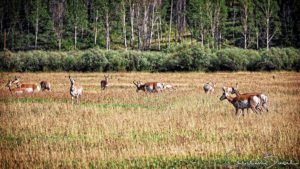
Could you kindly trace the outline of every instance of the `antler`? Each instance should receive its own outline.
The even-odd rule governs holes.
[[[135,84],[137,87],[137,84],[135,80],[134,79],[133,84]]]

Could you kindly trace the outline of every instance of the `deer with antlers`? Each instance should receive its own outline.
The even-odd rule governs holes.
[[[203,89],[206,94],[210,94],[213,93],[216,86],[216,83],[211,82],[207,82],[209,83],[204,84]]]
[[[79,100],[82,95],[83,89],[83,87],[79,85],[76,85],[75,82],[76,80],[70,76],[69,75],[69,79],[71,84],[70,88],[70,92],[72,103],[73,105],[74,103],[74,98],[76,98],[76,103],[79,103]]]
[[[237,82],[235,87],[230,85],[228,86],[223,86],[223,89],[227,92],[231,94],[236,94],[232,91],[235,89],[233,88],[238,89],[238,84]]]
[[[108,85],[108,81],[109,75],[104,75],[104,80],[101,80],[100,83],[101,89],[104,90],[106,89]]]
[[[140,81],[137,81],[139,82],[133,81],[133,83],[136,87],[137,88],[136,91],[139,92],[137,91],[141,90],[145,92],[156,92],[164,90],[162,89],[164,88],[162,83],[154,82],[150,82],[143,84],[142,85]]]
[[[20,77],[15,76],[15,78],[13,82],[12,80],[12,84],[16,84],[17,88],[19,88],[23,89],[28,92],[30,93],[35,92],[39,92],[40,90],[40,86],[36,85],[38,84],[23,83],[20,82]]]
[[[6,87],[8,87],[10,92],[12,93],[10,94],[22,94],[26,92],[30,93],[31,91],[32,93],[32,90],[28,90],[27,88],[27,90],[23,88],[12,88],[12,83],[13,85],[12,81],[13,82],[12,80],[8,80],[8,84],[7,82]]]
[[[222,96],[220,98],[221,102],[222,101],[226,99],[234,106],[236,111],[235,114],[237,115],[239,110],[241,109],[242,110],[242,114],[244,117],[244,109],[247,109],[247,113],[249,108],[251,108],[253,112],[258,113],[257,110],[261,111],[261,98],[255,95],[246,94],[234,97],[231,97],[229,92],[227,92],[225,88],[222,88],[223,92]]]

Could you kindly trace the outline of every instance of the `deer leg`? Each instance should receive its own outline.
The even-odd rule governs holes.
[[[252,111],[256,113],[257,115],[258,113],[253,105],[251,107]]]
[[[244,109],[242,109],[242,114],[244,117]]]
[[[71,98],[72,104],[74,104],[74,97],[72,95]]]
[[[236,108],[236,110],[235,114],[238,115],[238,108]]]
[[[268,112],[269,111],[266,104],[263,104],[263,108]]]

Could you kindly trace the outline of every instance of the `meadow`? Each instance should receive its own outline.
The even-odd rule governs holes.
[[[197,72],[187,73],[152,73],[140,72],[124,73],[120,72],[110,73],[109,85],[107,90],[101,90],[99,81],[103,78],[104,73],[9,73],[1,72],[0,80],[0,168],[188,168],[211,167],[235,167],[251,165],[256,162],[259,167],[265,167],[272,164],[293,163],[299,167],[300,147],[300,73],[292,72],[264,72],[208,73]],[[222,85],[233,85],[238,82],[241,93],[250,92],[262,92],[269,97],[269,111],[256,114],[250,111],[243,116],[237,117],[234,113],[234,107],[227,101],[220,101]],[[23,82],[33,82],[38,84],[42,80],[46,80],[52,83],[53,92],[42,92],[17,96],[11,94],[5,86],[9,78],[13,79],[15,75],[21,76]],[[177,90],[154,93],[137,92],[132,80],[139,80],[143,82],[155,81],[168,83],[174,86]],[[76,83],[81,84],[84,89],[81,104],[72,105],[69,92],[70,82],[68,78],[70,74],[76,77]],[[207,95],[203,92],[202,85],[209,81],[217,82],[217,86],[213,94]]]

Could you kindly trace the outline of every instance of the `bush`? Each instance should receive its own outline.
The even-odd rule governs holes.
[[[212,56],[210,52],[198,47],[192,47],[192,48],[184,50],[174,54],[167,59],[166,60],[164,64],[166,71],[197,71],[199,70],[206,71],[210,65],[211,60]]]
[[[15,54],[14,54],[7,50],[3,51],[1,51],[0,54],[0,70],[3,71],[16,71],[15,65],[14,62],[15,64],[15,59],[19,57],[15,57]]]
[[[261,56],[262,57],[260,62],[258,62],[259,65],[263,65],[263,68],[265,67],[268,68],[271,66],[274,70],[294,70],[297,62],[297,59],[299,59],[299,50],[291,48],[271,48],[268,50],[265,49],[260,52]],[[265,65],[269,65],[268,66],[264,66]],[[262,69],[261,70],[265,70],[266,69]]]
[[[149,71],[153,72],[158,71],[243,71],[247,70],[251,71],[272,70],[300,70],[300,50],[292,48],[272,48],[268,50],[265,49],[260,51],[235,48],[230,48],[218,50],[213,50],[202,48],[198,46],[187,46],[183,44],[174,49],[174,53],[154,52],[128,51],[108,51],[95,48],[83,51],[55,52],[35,51],[21,52],[13,53],[9,51],[4,51],[0,53],[0,71],[19,71],[23,72],[30,71],[90,71]]]
[[[213,58],[212,61],[210,69],[212,71],[240,71],[251,70],[253,66],[253,62],[255,62],[260,59],[258,52],[253,50],[248,50],[236,48],[229,48],[227,49],[222,49],[217,51],[216,53],[216,57]]]
[[[130,51],[129,52],[124,55],[126,56],[124,56],[127,61],[126,71],[136,71],[149,70],[150,68],[150,64],[147,59],[148,58],[144,57],[142,52]]]
[[[79,62],[79,71],[90,71],[88,72],[95,71],[103,71],[106,66],[107,66],[108,62],[108,61],[103,52],[95,51],[88,51],[82,55]]]

